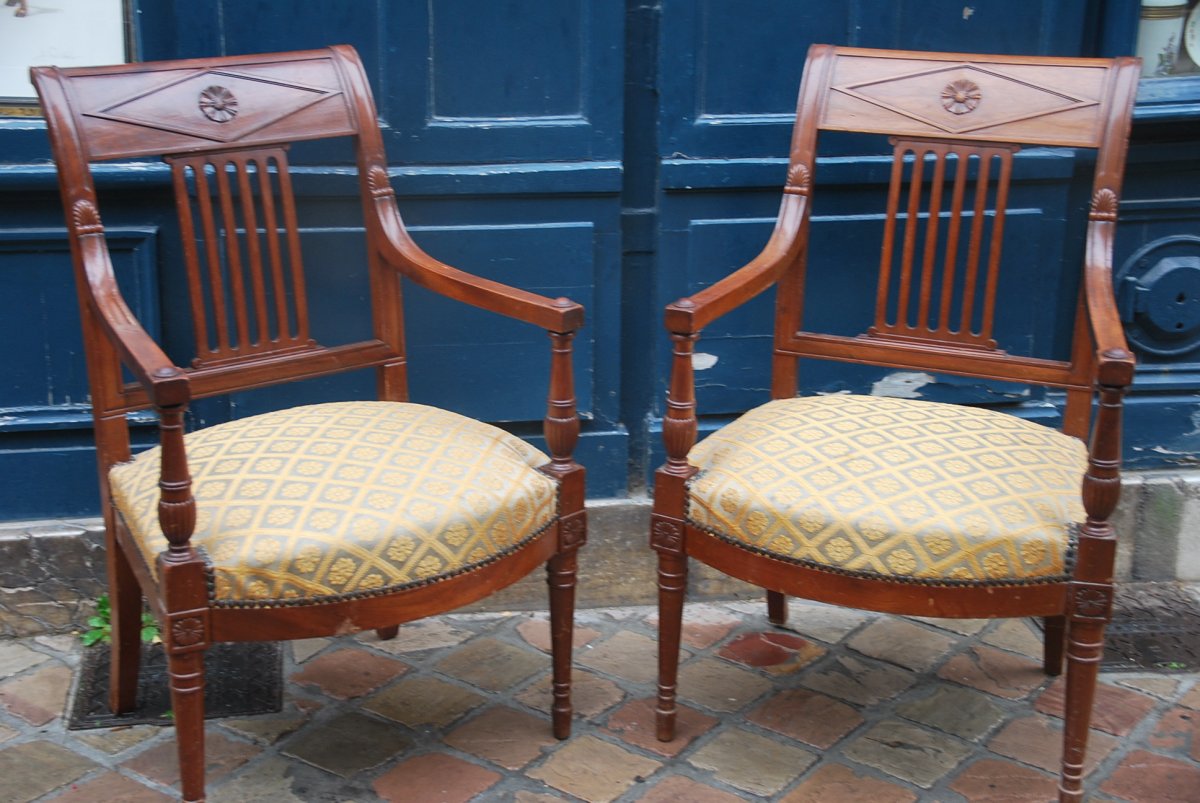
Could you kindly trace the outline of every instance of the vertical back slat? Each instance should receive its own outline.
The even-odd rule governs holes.
[[[290,176],[286,166],[286,162],[281,152],[276,158],[278,165],[279,194],[283,211],[291,270],[291,280],[295,300],[294,307],[296,311],[295,328],[295,339],[299,341],[308,341],[309,335],[308,310],[300,248],[299,229]]]
[[[930,342],[993,350],[992,325],[1000,263],[1004,213],[1015,146],[918,141],[895,138],[892,175],[883,240],[879,285],[876,296],[875,324],[868,332],[868,336]],[[971,229],[961,292],[956,294],[962,221],[972,158],[978,160]],[[898,282],[893,282],[895,229],[899,221],[898,206],[911,153],[911,170],[908,180],[904,236]],[[991,228],[983,299],[978,298],[980,261],[990,216],[995,222]],[[993,210],[988,205],[993,158],[1001,162]],[[962,305],[961,324],[955,329],[950,316],[956,300]],[[919,277],[914,266],[919,231],[923,233]],[[983,321],[980,331],[975,331],[971,324],[978,307]],[[948,214],[944,211],[947,183],[952,183]],[[935,320],[931,320],[936,288],[940,287]],[[929,181],[925,183],[926,160],[933,157]],[[895,297],[896,313],[889,321],[888,304]],[[949,215],[943,239],[942,215]],[[944,259],[938,260],[939,249],[944,249]]]
[[[896,327],[907,326],[909,322],[909,310],[912,280],[912,267],[919,219],[924,160],[924,153],[918,148],[912,148],[914,156],[910,178],[909,195],[905,224],[899,289],[895,320],[891,324]],[[903,151],[913,146],[902,144],[897,148],[897,159],[903,159]]]
[[[228,173],[231,166],[236,170],[236,162],[231,159],[214,160],[219,201],[224,228],[226,251],[226,264],[238,346],[244,349],[251,341],[247,308],[240,240]]]
[[[973,216],[967,258],[964,273],[964,285],[962,299],[961,319],[958,331],[965,334],[972,332],[972,321],[978,276],[978,269],[987,209],[987,194],[992,156],[982,151],[979,156],[978,174],[976,180]]]
[[[197,325],[197,365],[213,365],[255,355],[316,347],[308,335],[308,315],[297,218],[283,148],[268,148],[241,152],[171,158],[175,173],[185,254],[189,254],[189,289]],[[201,219],[201,231],[196,233],[186,179],[188,171],[195,176],[195,207]],[[196,239],[203,237],[208,261],[208,288],[198,263]],[[210,317],[217,335],[215,344],[210,341],[208,323]],[[282,225],[290,268],[286,267],[280,229]],[[271,265],[264,265],[264,252]]]
[[[888,195],[887,207],[876,302],[875,329],[881,331],[887,327],[886,311],[890,290],[894,256],[896,226],[899,208],[904,163],[902,156],[893,159]]]
[[[933,280],[936,268],[935,264],[938,242],[942,193],[948,149],[944,146],[935,147],[931,146],[929,152],[934,154],[936,159],[934,172],[930,187],[930,198],[926,228],[925,247],[922,267],[920,296],[916,327],[920,330],[930,331],[929,311]]]
[[[276,337],[282,342],[292,339],[294,331],[290,323],[287,305],[287,291],[282,261],[275,201],[275,191],[271,181],[272,163],[279,170],[278,162],[269,154],[264,156],[260,166],[259,175],[260,196],[262,205],[263,219],[273,290],[277,327]]]
[[[996,295],[1003,241],[1004,227],[1012,165],[1012,152],[1002,150],[998,155],[1000,163],[1000,173],[997,183],[989,253],[988,268],[983,306],[982,325],[979,333],[981,337],[991,342],[994,325]]]
[[[944,262],[941,294],[938,317],[938,329],[951,331],[950,313],[954,296],[953,292],[955,283],[964,198],[967,180],[970,170],[970,160],[974,154],[974,150],[966,150],[959,153],[955,165],[955,172]]]
[[[254,308],[257,324],[255,328],[257,344],[266,345],[273,339],[267,309],[266,296],[254,194],[251,187],[249,172],[251,165],[257,165],[253,158],[245,158],[237,161],[238,174],[238,184],[247,253],[247,266],[250,277]]]
[[[187,186],[187,174],[191,174],[195,183],[195,168],[189,164],[176,162],[172,164],[173,183],[182,240],[183,254],[193,321],[194,336],[197,350],[211,347],[208,330],[208,322],[203,301],[204,295],[197,247],[194,214]]]
[[[225,284],[222,275],[218,232],[213,213],[212,195],[206,169],[207,163],[202,159],[194,163],[194,172],[196,187],[196,205],[200,215],[207,262],[209,283],[209,294],[208,298],[212,312],[213,326],[217,339],[215,353],[210,343],[197,344],[197,351],[205,347],[210,353],[227,354],[230,350],[230,342],[225,297]]]

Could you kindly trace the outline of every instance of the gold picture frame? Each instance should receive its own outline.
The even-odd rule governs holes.
[[[0,102],[0,118],[42,116],[35,93],[28,79],[28,67],[41,65],[74,66],[120,63],[132,60],[133,52],[130,19],[130,0],[0,0]]]

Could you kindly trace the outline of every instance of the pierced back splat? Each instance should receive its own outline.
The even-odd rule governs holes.
[[[775,234],[764,256],[789,248],[795,252],[779,271],[772,394],[785,399],[797,393],[797,358],[814,358],[1058,387],[1069,392],[1064,427],[1072,433],[1086,432],[1095,353],[1083,306],[1077,304],[1072,342],[1051,358],[1003,351],[996,342],[1002,243],[1014,155],[1021,145],[1096,149],[1097,158],[1093,189],[1096,209],[1116,207],[1128,120],[1124,105],[1134,88],[1130,63],[1104,60],[885,51],[815,45],[806,66],[790,153],[789,177]],[[870,323],[854,335],[808,329],[804,322],[807,236],[815,191],[819,133],[837,131],[892,136],[894,154],[878,281]],[[1098,255],[1112,237],[1111,224],[1094,209],[1088,235],[1089,253]],[[1084,282],[1096,285],[1110,281],[1090,260]]]
[[[993,333],[1004,224],[1015,146],[893,138],[894,154],[876,300],[875,320],[867,335],[872,336],[996,351]]]
[[[298,227],[285,150],[278,147],[170,158],[184,251],[196,344],[196,367],[216,365],[243,357],[312,349]]]

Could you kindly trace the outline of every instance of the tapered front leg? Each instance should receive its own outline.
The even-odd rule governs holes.
[[[658,554],[659,626],[659,670],[656,712],[656,737],[662,741],[671,741],[675,736],[677,680],[683,609],[688,571],[686,541],[687,482],[697,470],[688,463],[687,455],[696,441],[698,427],[692,357],[698,334],[694,332],[672,332],[673,351],[672,368],[666,411],[662,424],[667,461],[656,473],[653,513],[651,519],[650,545]],[[689,310],[691,302],[681,301],[671,306]]]
[[[571,696],[573,621],[576,581],[577,554],[575,549],[568,549],[555,555],[547,564],[547,578],[550,596],[550,627],[552,654],[552,721],[554,737],[565,740],[570,735],[572,712]],[[580,520],[568,520],[559,526],[564,526]]]
[[[175,725],[183,801],[205,801],[204,693],[205,681],[203,658],[204,650],[168,655],[168,669],[173,718]]]
[[[659,628],[658,677],[656,712],[656,736],[661,741],[670,741],[675,738],[677,681],[681,635],[683,606],[685,601],[688,565],[683,548],[683,524],[666,518],[656,518],[652,525],[652,545],[658,553]]]
[[[1099,665],[1102,658],[1105,627],[1112,618],[1114,589],[1112,581],[1117,542],[1110,519],[1120,496],[1120,474],[1121,403],[1124,387],[1102,387],[1089,451],[1088,466],[1083,479],[1083,500],[1086,516],[1078,531],[1077,553],[1074,577],[1067,587],[1066,689],[1064,707],[1063,755],[1060,782],[1060,801],[1081,801],[1085,757]],[[1106,352],[1104,356],[1115,359],[1128,353]]]
[[[1081,605],[1090,606],[1097,615],[1093,617],[1072,616],[1068,622],[1068,633],[1066,655],[1066,688],[1064,710],[1063,756],[1060,783],[1060,801],[1083,801],[1082,787],[1088,738],[1100,662],[1102,658],[1105,626],[1112,596],[1111,586],[1081,586],[1073,589],[1077,611]]]

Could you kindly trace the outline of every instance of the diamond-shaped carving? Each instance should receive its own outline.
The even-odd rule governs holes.
[[[222,142],[233,142],[314,104],[340,91],[286,82],[228,71],[207,70],[179,77],[87,115]],[[212,93],[215,86],[230,98],[236,98],[236,114],[212,114]]]
[[[915,73],[833,87],[838,91],[953,134],[958,134],[1084,107],[1097,105],[1097,101],[1081,98],[1062,90],[1006,75],[999,71],[973,64],[961,63]],[[962,102],[946,102],[946,90],[951,87],[970,87],[962,92]],[[988,100],[1004,97],[1003,105]]]

